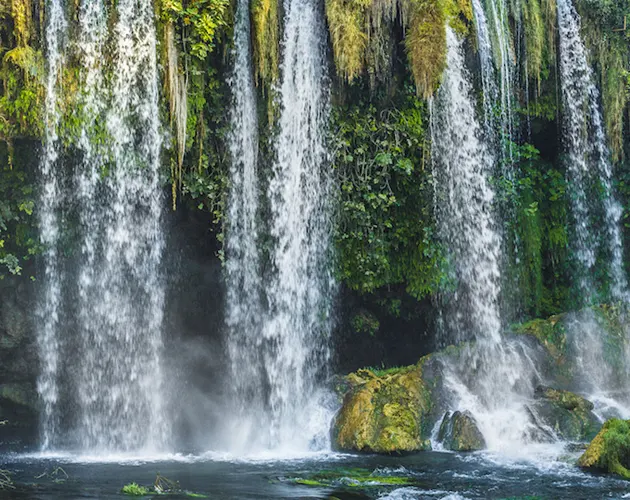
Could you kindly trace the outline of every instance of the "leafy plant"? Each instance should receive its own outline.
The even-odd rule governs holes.
[[[134,482],[127,484],[122,488],[121,493],[131,496],[144,496],[149,494],[149,489],[143,486],[141,486]]]

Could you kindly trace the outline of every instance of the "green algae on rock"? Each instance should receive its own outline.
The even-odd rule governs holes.
[[[545,425],[549,426],[558,437],[567,440],[588,440],[593,438],[599,429],[601,424],[593,412],[593,404],[584,398],[572,392],[542,386],[538,386],[534,395],[535,399],[532,408]]]
[[[583,468],[609,472],[630,480],[630,430],[630,420],[611,419],[606,421],[601,430],[592,441],[585,452],[578,460],[577,465]]]
[[[333,443],[339,450],[381,453],[410,452],[426,450],[431,448],[429,437],[431,428],[434,422],[433,377],[425,378],[423,373],[430,355],[421,359],[417,365],[388,371],[380,376],[369,370],[360,370],[345,377],[349,387],[344,399],[344,403],[333,424]]]

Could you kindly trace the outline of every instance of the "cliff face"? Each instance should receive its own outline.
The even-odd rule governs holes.
[[[0,281],[0,440],[1,444],[13,446],[32,441],[35,437],[38,408],[36,381],[38,370],[38,360],[33,311],[35,307],[33,293],[34,287],[31,283],[21,282],[13,277]]]

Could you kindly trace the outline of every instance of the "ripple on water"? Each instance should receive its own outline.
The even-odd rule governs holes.
[[[385,495],[379,497],[379,500],[416,500],[428,498],[436,498],[442,500],[464,500],[467,498],[458,493],[441,490],[424,490],[413,487],[407,487],[403,488],[399,488],[392,491]]]

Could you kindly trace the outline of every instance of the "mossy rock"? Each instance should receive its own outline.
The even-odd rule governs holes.
[[[392,453],[413,452],[430,449],[429,433],[434,421],[433,417],[432,384],[423,379],[423,371],[430,355],[421,359],[417,365],[383,372],[380,376],[369,370],[360,370],[347,376],[346,381],[350,387],[345,396],[343,404],[333,423],[332,435],[334,445],[338,450],[378,453]]]
[[[535,392],[535,400],[530,409],[538,418],[536,420],[552,429],[555,434],[565,440],[579,441],[592,439],[600,427],[600,422],[592,411],[594,405],[584,398],[569,391],[559,390],[543,386],[538,386]]]
[[[564,363],[567,347],[567,339],[563,321],[566,315],[554,315],[547,319],[535,319],[517,326],[513,328],[514,333],[528,335],[534,337],[545,349],[550,356],[556,363],[560,364]]]
[[[611,419],[606,421],[602,428],[592,441],[585,452],[578,460],[577,465],[583,468],[612,473],[620,476],[630,481],[630,420]]]
[[[485,440],[477,425],[476,419],[467,411],[463,412],[457,411],[451,414],[450,412],[445,415],[439,430],[438,439],[446,449],[454,451],[476,451],[486,448]]]

